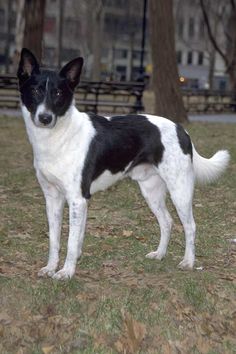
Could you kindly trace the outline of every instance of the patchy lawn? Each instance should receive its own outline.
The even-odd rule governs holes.
[[[229,169],[219,182],[206,187],[196,188],[194,207],[197,230],[196,252],[197,256],[196,269],[192,271],[180,271],[177,266],[184,254],[184,240],[182,228],[169,201],[169,206],[175,221],[167,257],[162,262],[144,258],[145,254],[156,248],[159,237],[159,229],[136,185],[128,179],[112,188],[112,193],[106,192],[96,194],[90,202],[87,229],[82,258],[79,262],[76,275],[71,281],[63,282],[37,278],[37,271],[46,263],[48,250],[47,227],[44,206],[44,200],[33,171],[31,149],[27,140],[22,120],[1,117],[0,122],[0,324],[0,353],[195,353],[236,353],[236,246],[228,241],[236,236],[236,125],[212,124],[192,124],[187,126],[198,151],[208,157],[219,148],[229,148],[232,157]],[[62,257],[64,257],[68,227],[66,210],[63,231]]]

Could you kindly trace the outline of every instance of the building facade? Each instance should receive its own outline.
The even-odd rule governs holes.
[[[92,78],[94,63],[97,59],[101,62],[100,69],[102,80],[137,80],[140,74],[140,66],[143,12],[143,0],[47,0],[44,28],[43,51],[43,64],[49,67],[57,67],[74,57],[81,55],[85,58],[85,64],[84,76],[88,79]],[[194,89],[206,89],[210,87],[216,89],[228,89],[228,84],[224,64],[219,56],[213,49],[209,41],[198,0],[174,0],[174,12],[176,27],[176,59],[178,64],[180,79],[184,87]],[[14,71],[14,45],[16,26],[17,0],[0,1],[0,71]],[[147,17],[147,24],[146,41],[144,57],[144,66],[146,74],[151,76],[152,68],[149,42],[148,21]],[[217,37],[221,38],[221,32]]]
[[[224,90],[228,88],[228,79],[225,73],[225,68],[223,60],[215,50],[210,42],[200,6],[198,0],[174,0],[174,10],[176,30],[175,33],[177,62],[179,70],[179,74],[184,86],[194,89],[206,89],[210,88]],[[217,40],[222,47],[223,44],[224,37],[219,22],[217,25],[217,18],[211,15],[212,24],[211,25],[214,30],[214,35],[217,36]],[[216,1],[211,3],[215,6],[216,17],[220,10],[221,0]]]

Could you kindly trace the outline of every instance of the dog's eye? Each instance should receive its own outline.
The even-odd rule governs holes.
[[[55,93],[56,97],[60,97],[62,95],[62,91],[59,89],[57,89]]]
[[[42,93],[41,92],[39,88],[32,88],[32,90],[31,91],[34,96],[38,96]]]

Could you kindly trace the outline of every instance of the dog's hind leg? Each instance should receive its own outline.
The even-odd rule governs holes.
[[[178,214],[183,226],[185,234],[185,252],[183,260],[180,262],[179,266],[182,268],[187,268],[192,269],[194,265],[195,257],[195,233],[196,229],[195,222],[193,217],[192,204],[194,184],[194,178],[193,171],[189,169],[187,171],[183,169],[178,175],[178,177],[172,178],[166,180],[167,186],[170,193],[171,198],[176,208]]]
[[[172,224],[172,219],[166,207],[165,198],[166,200],[166,183],[156,174],[151,176],[146,180],[138,182],[142,193],[149,207],[156,217],[159,223],[160,227],[161,234],[160,241],[159,245],[156,251],[148,253],[146,256],[148,258],[152,258],[161,260],[166,254],[167,249],[170,237],[171,230]]]

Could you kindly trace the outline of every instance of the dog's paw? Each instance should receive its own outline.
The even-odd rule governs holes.
[[[53,275],[52,278],[58,280],[67,280],[71,278],[72,278],[72,277],[74,273],[74,272],[69,271],[64,269],[62,269],[60,270]]]
[[[185,259],[184,259],[179,263],[178,267],[183,270],[192,270],[194,265],[194,261]]]
[[[38,273],[38,277],[47,277],[45,276],[51,277],[55,274],[55,270],[53,267],[53,269],[46,266],[42,268],[41,268]]]
[[[146,258],[153,259],[155,259],[162,260],[164,257],[166,255],[158,251],[154,251],[149,253],[146,255]]]

